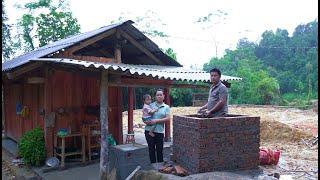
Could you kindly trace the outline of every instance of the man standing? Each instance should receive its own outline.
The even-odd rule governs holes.
[[[228,91],[226,86],[220,81],[221,76],[221,72],[218,68],[214,68],[210,70],[210,75],[212,84],[210,88],[209,93],[208,102],[203,106],[199,109],[198,113],[203,113],[207,116],[214,117],[219,117],[223,116],[228,113],[228,108],[227,101]],[[204,112],[202,111],[207,110]]]

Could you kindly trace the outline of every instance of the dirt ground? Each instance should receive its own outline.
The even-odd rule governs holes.
[[[236,114],[256,116],[260,116],[261,120],[260,134],[261,140],[260,146],[276,149],[280,149],[281,153],[279,164],[276,166],[263,166],[262,168],[267,172],[273,173],[274,172],[279,172],[283,175],[291,175],[295,179],[318,179],[318,144],[309,147],[302,141],[305,140],[312,139],[313,137],[318,136],[318,114],[312,110],[302,110],[294,108],[283,108],[268,106],[263,107],[247,106],[231,106],[229,108],[229,114]],[[171,110],[171,115],[179,115],[196,114],[198,107],[173,107]],[[135,133],[142,133],[144,126],[141,120],[141,110],[134,110],[134,129]],[[127,128],[127,112],[123,112],[123,118],[124,128]]]
[[[41,179],[36,177],[38,176],[29,168],[25,166],[18,166],[11,162],[14,158],[14,156],[7,151],[3,149],[2,150],[2,179],[5,180],[11,180],[30,179]]]
[[[12,180],[16,178],[16,176],[9,164],[6,161],[2,160],[2,179],[5,180]]]
[[[260,146],[276,149],[280,149],[281,153],[279,164],[276,166],[260,166],[267,174],[277,172],[283,175],[290,175],[295,179],[318,179],[318,144],[309,147],[302,141],[310,139],[318,135],[318,114],[311,110],[303,110],[292,108],[262,107],[246,106],[230,106],[229,109],[230,114],[236,114],[256,116],[260,116],[261,120]],[[11,159],[6,162],[4,157],[9,157],[2,153],[2,179],[17,179],[17,171],[20,169],[11,164]],[[198,107],[173,107],[171,110],[171,115],[179,115],[196,114]],[[143,128],[144,126],[141,120],[141,110],[134,110],[134,130],[136,134],[143,133]],[[123,117],[124,129],[127,129],[127,112],[123,112]]]

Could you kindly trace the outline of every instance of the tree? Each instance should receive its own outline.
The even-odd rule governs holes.
[[[135,16],[130,12],[123,13],[123,11],[121,14],[118,19],[112,20],[111,19],[111,24],[124,22],[127,20],[132,20],[135,22],[134,25],[137,26],[140,31],[146,35],[154,38],[158,38],[168,37],[168,34],[162,30],[166,25],[161,19],[160,19],[158,14],[150,10],[148,10],[141,16]],[[135,17],[133,19],[129,19],[133,17]]]
[[[293,101],[297,105],[302,105],[307,104],[309,99],[318,97],[318,38],[318,22],[316,20],[306,24],[302,24],[296,27],[292,37],[289,37],[287,29],[278,29],[274,32],[268,30],[261,34],[262,40],[256,44],[251,42],[246,39],[240,39],[235,50],[226,50],[225,55],[221,58],[212,57],[209,62],[204,64],[203,70],[208,71],[213,67],[217,67],[221,69],[224,74],[242,77],[242,81],[238,83],[233,83],[231,87],[231,95],[230,102],[235,103],[274,104],[280,103],[286,105]]]
[[[210,32],[210,36],[213,42],[213,44],[215,48],[215,57],[218,57],[218,42],[214,32],[214,30],[216,27],[216,25],[220,24],[225,20],[228,13],[225,12],[221,10],[216,10],[218,11],[215,11],[208,13],[208,15],[201,17],[199,17],[197,21],[194,23],[196,23],[203,27],[201,28],[204,30],[209,30]]]
[[[11,46],[12,46],[11,35],[10,30],[11,32],[11,27],[8,23],[8,18],[5,9],[4,0],[2,0],[2,59],[4,60],[8,60],[13,53],[13,50]]]
[[[160,48],[161,51],[170,57],[174,60],[177,61],[176,53],[174,52],[172,48],[170,48],[164,49]]]
[[[38,46],[40,47],[55,41],[65,38],[69,36],[74,35],[80,32],[80,26],[78,23],[77,19],[72,16],[72,14],[67,7],[68,3],[64,0],[60,0],[56,3],[51,0],[39,0],[35,2],[26,3],[21,9],[27,10],[27,13],[23,14],[17,25],[22,39],[25,50],[26,51],[34,50]]]
[[[295,28],[292,37],[289,37],[287,30],[277,29],[276,32],[270,31],[266,31],[262,34],[262,38],[256,50],[256,55],[268,69],[272,70],[272,76],[276,77],[279,81],[281,94],[290,93],[295,93],[300,95],[307,94],[310,96],[317,93],[312,93],[312,87],[317,87],[317,80],[316,76],[317,70],[313,71],[309,70],[317,66],[318,27],[318,23],[316,20],[306,24],[301,24]]]
[[[276,79],[271,77],[267,72],[267,70],[259,59],[254,54],[256,46],[254,43],[250,42],[246,39],[240,39],[237,45],[237,50],[226,50],[226,54],[221,58],[217,58],[213,57],[209,63],[204,64],[203,69],[208,72],[213,67],[219,68],[222,72],[224,74],[240,77],[244,79],[240,82],[234,82],[231,87],[230,92],[230,98],[228,102],[238,104],[275,104],[279,102],[279,85]]]

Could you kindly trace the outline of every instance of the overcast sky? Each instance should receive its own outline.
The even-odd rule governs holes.
[[[216,42],[218,51],[218,56],[222,56],[226,48],[234,49],[239,39],[245,37],[254,42],[258,42],[261,35],[265,30],[276,30],[276,28],[287,29],[291,36],[295,27],[300,24],[305,24],[318,18],[318,0],[208,0],[186,1],[158,0],[159,1],[143,0],[119,0],[115,1],[97,0],[69,0],[70,8],[74,15],[78,20],[81,26],[81,32],[85,32],[91,30],[96,29],[109,24],[111,20],[114,20],[121,16],[134,20],[138,16],[143,17],[148,10],[154,12],[160,20],[156,24],[159,29],[169,35],[169,38],[150,38],[162,48],[167,48],[171,47],[177,54],[177,58],[180,63],[186,67],[190,67],[190,65],[197,65],[200,69],[204,63],[208,62],[210,58],[216,55],[214,42]],[[21,3],[29,1],[23,0],[6,0],[6,7],[10,22],[14,23],[21,15],[13,5],[18,2]],[[211,26],[195,23],[199,18],[218,11],[218,9],[228,14],[221,18],[214,17],[212,21]],[[158,25],[162,23],[166,25]]]

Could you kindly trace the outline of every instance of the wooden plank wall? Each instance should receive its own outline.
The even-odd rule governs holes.
[[[84,121],[94,121],[96,117],[85,113],[85,107],[89,105],[94,106],[99,104],[100,95],[99,86],[99,79],[92,77],[80,76],[79,74],[60,70],[55,70],[52,79],[52,97],[51,97],[53,112],[59,108],[66,108],[71,110],[65,114],[56,114],[56,121],[54,131],[55,133],[60,128],[71,128],[73,132],[79,132]],[[4,85],[5,92],[5,125],[7,136],[17,141],[21,137],[23,133],[36,127],[37,125],[44,128],[44,117],[39,115],[38,110],[44,107],[44,84],[16,84],[8,83]],[[122,143],[122,93],[120,87],[109,87],[109,129],[116,141]],[[19,101],[30,108],[30,115],[27,119],[17,115],[15,110],[17,101]]]
[[[17,141],[21,137],[23,133],[36,127],[37,126],[44,128],[44,124],[43,117],[39,115],[38,111],[39,107],[43,107],[43,85],[39,84],[17,84],[9,83],[4,85],[5,87],[5,93],[4,91],[5,100],[4,104],[5,108],[5,120],[6,118],[5,124],[6,132],[7,136]],[[28,117],[22,117],[16,114],[16,105],[19,101],[24,106],[30,107],[30,113]]]

